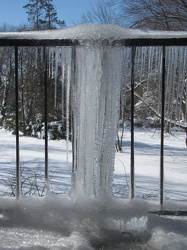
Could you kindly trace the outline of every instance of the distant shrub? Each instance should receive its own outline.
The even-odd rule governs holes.
[[[21,166],[20,169],[20,191],[22,195],[31,196],[40,196],[40,197],[44,196],[45,190],[45,179],[38,167],[38,171],[34,171],[27,167],[23,166]],[[4,183],[7,188],[6,195],[11,196],[16,196],[16,174],[15,172],[6,179],[4,179]]]

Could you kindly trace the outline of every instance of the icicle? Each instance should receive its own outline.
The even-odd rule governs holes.
[[[185,91],[186,95],[185,104],[185,112],[184,117],[184,121],[187,125],[187,79],[183,80],[185,81]]]
[[[75,165],[77,169],[75,173],[75,184],[76,192],[90,198],[94,197],[99,198],[107,197],[111,195],[112,179],[114,162],[116,127],[118,112],[117,104],[119,100],[119,90],[122,79],[122,66],[123,48],[111,48],[94,45],[75,47],[76,59],[75,63],[76,67],[76,80],[75,84],[76,88],[76,101],[74,113],[78,125],[76,136],[76,141],[74,140],[76,154]]]
[[[187,55],[186,50],[186,46],[183,51],[183,58],[182,65],[183,67],[181,76],[180,80],[181,78],[181,84],[180,95],[180,99],[179,97],[180,101],[180,108],[178,109],[182,110],[183,92],[184,94],[185,87],[185,83],[187,74],[186,69],[187,65],[186,58]]]
[[[61,105],[62,113],[62,126],[64,126],[64,117],[65,119],[64,110],[64,97],[65,81],[65,72],[64,57],[64,50],[65,50],[62,46],[61,51],[61,97],[62,101],[61,99],[62,103]]]
[[[173,57],[173,68],[171,74],[171,79],[172,83],[171,90],[171,96],[170,113],[170,121],[172,121],[172,123],[170,122],[169,132],[170,130],[171,132],[171,127],[173,122],[174,116],[174,107],[177,102],[176,97],[175,99],[175,95],[176,87],[175,89],[176,79],[176,75],[178,68],[177,70],[178,64],[178,48],[174,47],[176,48],[173,48],[173,52],[174,56]],[[175,124],[175,119],[174,121],[174,126]]]
[[[165,117],[167,117],[167,122],[169,118],[169,112],[170,98],[171,82],[171,76],[170,72],[172,72],[172,60],[173,54],[171,48],[167,48],[166,53],[166,61],[167,69],[166,82],[165,99]]]
[[[152,62],[153,58],[152,51],[152,47],[149,47],[148,50],[148,62],[147,77],[147,97],[149,94],[149,84],[151,80],[152,74]]]
[[[162,58],[162,48],[159,47],[158,52],[159,56],[158,54],[158,65],[157,63],[158,67],[157,65],[158,71],[158,112],[160,115],[161,111],[161,92],[162,86],[161,88],[162,80],[162,62],[161,64]]]
[[[148,52],[149,50],[148,55],[148,83],[151,79],[152,73],[152,56],[153,58],[152,53],[152,47],[149,47]]]
[[[147,48],[145,47],[142,48],[142,52],[141,67],[141,75],[144,76],[145,76],[145,66],[146,60]]]
[[[139,63],[140,63],[140,83],[142,83],[142,77],[144,76],[144,72],[145,68],[144,69],[145,63],[145,53],[144,55],[145,51],[145,48],[141,48],[141,59]]]
[[[39,47],[40,53],[40,60],[43,61],[44,59],[44,47],[40,48]]]
[[[65,72],[66,88],[66,151],[67,161],[67,165],[68,167],[69,159],[69,136],[70,138],[69,128],[70,110],[70,92],[71,74],[71,63],[72,49],[71,47],[67,47],[65,51],[65,67],[64,67],[66,74]]]
[[[187,47],[184,47],[184,54],[183,52],[184,56],[184,68],[185,68],[183,76],[184,86],[184,90],[183,90],[185,94],[185,109],[184,118],[183,116],[184,121],[186,124],[187,126]]]
[[[51,65],[52,61],[51,63],[52,51],[51,53],[52,49],[53,48],[49,48],[49,61],[48,65],[49,63],[48,74],[49,79],[51,76]]]
[[[123,72],[123,80],[121,82],[121,104],[120,102],[121,107],[119,108],[121,108],[121,112],[122,122],[124,122],[125,112],[124,114],[126,102],[126,93],[127,87],[128,75],[129,69],[128,71],[129,64],[128,66],[129,60],[129,48],[125,48],[124,51],[124,55]]]
[[[54,101],[54,107],[56,110],[57,100],[57,88],[58,74],[59,57],[59,47],[56,47],[55,50],[55,86]]]
[[[135,58],[136,58],[135,63],[135,67],[134,65],[135,69],[135,70],[139,76],[139,72],[141,71],[141,64],[140,63],[142,51],[141,52],[141,47],[139,47],[136,49],[136,53]]]
[[[38,67],[37,63],[38,65],[38,48],[35,48],[35,67],[36,71]]]
[[[175,114],[175,127],[176,125],[177,120],[180,120],[180,114],[179,105],[180,101],[179,99],[181,88],[181,82],[182,66],[182,54],[183,50],[180,46],[180,48],[178,48],[178,59],[177,63],[178,67],[178,73],[176,81],[177,84],[176,89],[176,99]]]
[[[156,82],[158,78],[158,59],[159,55],[158,51],[158,47],[155,47],[154,50],[154,60],[155,58],[154,63],[154,67],[153,65],[154,72],[153,76],[154,78],[155,83]]]
[[[52,72],[51,77],[54,78],[54,71],[55,73],[54,64],[54,57],[55,51],[54,53],[54,48],[51,48],[51,62],[52,60],[51,65],[51,70]]]

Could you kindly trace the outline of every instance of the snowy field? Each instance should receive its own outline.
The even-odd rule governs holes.
[[[68,197],[71,188],[71,144],[69,148],[68,161],[67,163],[67,146],[65,141],[55,141],[49,140],[49,168],[51,188],[51,195],[46,198],[23,198],[17,203],[14,198],[3,197],[10,194],[10,187],[6,185],[12,177],[15,170],[15,136],[10,133],[0,129],[0,193],[1,197],[0,216],[0,249],[37,249],[78,249],[82,250],[91,249],[157,249],[180,250],[187,249],[187,217],[163,217],[147,213],[151,210],[159,209],[159,189],[160,135],[159,131],[144,129],[135,129],[135,192],[136,200],[128,201],[130,182],[130,131],[126,128],[123,143],[123,153],[116,153],[113,189],[113,199],[104,202],[72,200]],[[165,135],[165,205],[165,209],[186,209],[187,193],[187,151],[184,132],[177,132],[171,136]],[[39,172],[40,176],[44,176],[44,140],[20,136],[20,158],[21,166],[31,169],[34,173]]]
[[[160,130],[136,129],[135,130],[135,196],[140,198],[151,199],[156,199],[159,194],[160,161]],[[176,132],[171,135],[165,135],[164,142],[164,157],[165,179],[165,200],[173,200],[187,201],[187,149],[185,143],[185,132]],[[124,134],[123,147],[123,153],[116,153],[115,161],[114,192],[117,193],[116,187],[119,187],[119,196],[126,196],[125,189],[123,193],[122,189],[126,185],[128,188],[130,181],[129,182],[130,164],[130,131],[126,130]]]

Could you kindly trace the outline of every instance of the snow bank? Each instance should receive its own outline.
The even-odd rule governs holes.
[[[141,200],[126,201],[123,199],[113,199],[105,201],[87,200],[70,200],[70,198],[59,198],[51,196],[44,198],[35,198],[25,199],[18,201],[14,199],[6,198],[1,198],[0,223],[0,241],[1,249],[60,249],[87,249],[145,249],[186,249],[187,245],[186,233],[187,225],[185,220],[179,220],[179,218],[165,218],[147,213],[157,206],[153,203],[149,203]]]
[[[103,246],[114,246],[114,244],[122,244],[130,241],[134,242],[135,237],[139,238],[146,229],[146,218],[142,217],[146,215],[150,209],[150,205],[141,201],[134,201],[128,202],[120,199],[114,200],[101,201],[91,200],[87,201],[80,200],[72,201],[67,198],[59,198],[51,196],[46,198],[36,198],[25,199],[18,201],[14,199],[6,198],[1,198],[0,229],[0,246],[8,248],[17,246],[18,250],[22,247],[47,247],[47,249],[54,249],[54,247],[59,247],[56,249],[98,249]],[[141,217],[141,223],[138,222]],[[146,237],[150,234],[146,233]],[[133,229],[136,233],[133,234]],[[135,216],[137,218],[132,220]]]
[[[32,31],[22,32],[10,32],[0,33],[0,39],[63,39],[80,40],[78,41],[85,40],[91,40],[93,41],[106,40],[104,39],[111,40],[133,39],[138,38],[148,38],[146,39],[153,38],[161,39],[170,38],[187,38],[187,32],[181,31],[178,32],[174,31],[146,31],[135,29],[130,29],[121,27],[116,25],[104,24],[83,24],[77,25],[72,27],[59,30]]]

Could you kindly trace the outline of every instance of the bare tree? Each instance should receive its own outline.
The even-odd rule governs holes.
[[[119,17],[118,13],[116,13],[115,9],[104,0],[99,0],[94,4],[96,5],[91,4],[89,10],[82,14],[80,22],[83,23],[90,23],[107,24],[115,24],[122,25],[121,21],[121,17]]]
[[[81,22],[102,23],[109,24],[116,24],[132,28],[136,28],[156,30],[187,30],[187,4],[186,0],[132,0],[98,0],[95,5],[91,5],[89,10],[82,15]]]
[[[125,21],[127,27],[134,28],[148,29],[157,30],[187,30],[187,4],[186,0],[133,0],[135,1],[129,0],[106,0],[106,4],[112,8],[117,8],[119,11],[119,17],[124,23]]]

